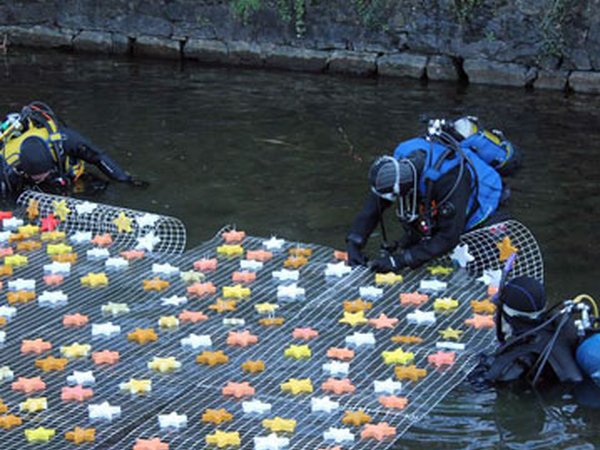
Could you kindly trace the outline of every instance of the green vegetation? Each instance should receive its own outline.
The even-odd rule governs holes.
[[[461,23],[467,22],[471,17],[475,9],[483,3],[483,0],[454,0],[454,5],[458,21]]]
[[[563,26],[569,9],[568,0],[549,0],[549,6],[546,10],[546,14],[542,18],[540,28],[543,39],[542,46],[542,57],[549,56],[560,58],[563,56],[563,52],[565,45],[565,40],[563,32]]]

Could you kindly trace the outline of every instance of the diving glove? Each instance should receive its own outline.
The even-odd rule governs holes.
[[[359,236],[352,233],[347,236],[346,241],[347,246],[346,247],[348,255],[348,262],[351,267],[360,266],[366,266],[368,261],[367,256],[361,251],[364,246],[364,240]]]

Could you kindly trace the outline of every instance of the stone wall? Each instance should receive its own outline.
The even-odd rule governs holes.
[[[561,90],[600,94],[600,0],[184,0],[13,0],[0,4],[0,34],[7,37],[6,47],[23,46],[56,48],[80,52],[96,52],[166,58],[189,59],[209,63],[367,76],[408,77],[431,80],[444,80]]]

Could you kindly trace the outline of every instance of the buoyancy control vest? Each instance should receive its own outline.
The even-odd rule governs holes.
[[[472,188],[468,206],[466,232],[485,221],[497,208],[500,202],[502,191],[502,179],[496,170],[468,148],[461,147],[462,151],[460,152],[440,143],[420,137],[399,143],[394,152],[394,158],[399,159],[406,158],[416,151],[422,151],[426,153],[425,163],[418,182],[418,189],[421,196],[427,197],[428,184],[437,180],[442,176],[459,166],[464,158],[466,169],[470,171]]]
[[[472,151],[477,154],[480,158],[492,167],[502,175],[505,170],[510,166],[510,162],[515,156],[515,150],[513,146],[508,140],[502,139],[499,135],[487,130],[479,131],[460,142],[461,147]]]

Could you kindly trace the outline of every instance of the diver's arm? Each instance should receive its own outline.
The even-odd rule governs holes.
[[[105,175],[114,180],[124,182],[128,182],[132,181],[132,177],[126,172],[107,154],[88,140],[75,130],[64,126],[61,130],[67,137],[63,144],[66,154],[89,163],[93,164],[101,170]]]
[[[360,240],[361,247],[365,245],[369,237],[380,221],[382,213],[391,205],[391,202],[381,199],[373,193],[369,192],[368,196],[360,212],[355,216],[347,236],[351,239],[353,238],[358,242]]]

